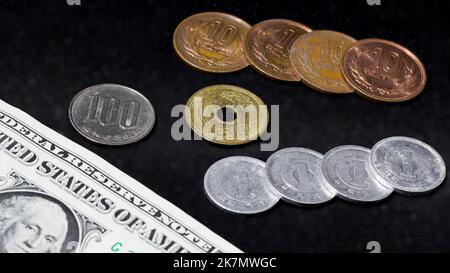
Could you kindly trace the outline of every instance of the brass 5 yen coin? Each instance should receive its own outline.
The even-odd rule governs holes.
[[[269,117],[267,106],[257,95],[241,87],[230,85],[213,85],[201,89],[192,95],[189,99],[186,106],[186,121],[196,134],[207,140],[218,144],[227,145],[237,145],[246,143],[257,139],[267,128]]]
[[[190,16],[181,22],[176,29],[173,36],[173,42],[175,50],[179,57],[189,65],[197,69],[208,72],[223,73],[237,71],[247,66],[248,62],[245,56],[243,47],[246,36],[251,26],[241,19],[229,14],[214,12],[205,12]]]

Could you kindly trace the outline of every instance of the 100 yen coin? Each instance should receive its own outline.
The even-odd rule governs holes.
[[[150,102],[140,93],[130,88],[124,86],[113,84],[102,84],[89,87],[83,90],[74,97],[69,108],[69,115],[71,123],[78,132],[86,138],[94,142],[107,145],[123,145],[135,142],[146,136],[151,130],[155,121],[155,112]]]

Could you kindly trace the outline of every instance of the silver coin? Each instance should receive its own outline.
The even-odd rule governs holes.
[[[214,163],[207,171],[204,178],[204,186],[206,194],[211,201],[220,208],[232,213],[241,214],[253,214],[262,212],[267,210],[274,206],[280,199],[270,185],[265,172],[265,162],[250,157],[236,156],[222,159]]]
[[[434,149],[424,142],[408,137],[397,136],[384,139],[375,144],[369,158],[369,164],[371,171],[379,180],[384,186],[392,187],[397,191],[407,193],[421,193],[431,191],[440,185],[444,180],[446,173],[446,168],[445,163],[442,158]]]
[[[146,136],[151,130],[155,122],[155,113],[152,105],[142,94],[130,88],[124,86],[113,84],[102,84],[89,87],[83,90],[74,97],[69,108],[69,114],[70,120],[75,129],[82,135],[88,139],[94,142],[107,145],[123,145],[135,142]]]
[[[333,189],[329,186],[324,177],[321,170],[321,163],[323,155],[310,149],[300,148],[287,148],[278,151],[270,156],[266,163],[266,173],[273,188],[281,194],[283,200],[296,204],[318,204],[326,202],[332,199],[336,194]]]
[[[379,183],[376,179],[370,175],[367,169],[366,163],[369,157],[370,150],[366,148],[358,146],[341,146],[333,149],[326,153],[322,161],[321,168],[325,178],[329,184],[333,187],[339,197],[352,201],[366,202],[370,202],[382,200],[392,193],[392,188],[388,188]]]

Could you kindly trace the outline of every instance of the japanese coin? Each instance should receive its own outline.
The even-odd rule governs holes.
[[[425,143],[416,139],[406,137],[398,136],[384,139],[378,142],[373,148],[369,158],[369,165],[374,175],[379,179],[381,183],[389,187],[393,187],[396,191],[410,193],[419,193],[431,191],[440,185],[444,180],[446,173],[446,166],[441,156],[431,147]]]
[[[185,115],[187,122],[196,134],[207,140],[218,144],[229,145],[237,145],[246,143],[257,139],[260,135],[266,131],[269,117],[267,107],[261,99],[253,93],[243,88],[231,85],[212,85],[204,88],[194,93],[188,101]]]
[[[195,68],[203,71],[221,73],[236,71],[247,66],[248,62],[244,54],[243,47],[246,36],[251,26],[242,20],[232,15],[216,12],[206,12],[193,15],[187,18],[180,23],[174,32],[173,41],[174,47],[179,57],[189,65]]]
[[[233,213],[242,214],[253,214],[265,211],[271,208],[278,202],[279,198],[271,187],[265,172],[265,163],[257,159],[239,156],[235,156],[222,159],[214,163],[207,171],[204,178],[204,186],[206,194],[211,201],[220,208]]]
[[[342,68],[343,74],[348,83],[358,91],[358,93],[371,99],[388,102],[396,102],[408,100],[418,95],[424,89],[426,82],[426,74],[425,69],[419,58],[406,48],[395,43],[389,41],[378,39],[365,39],[357,42],[347,51],[344,57]]]
[[[370,150],[366,148],[358,146],[341,146],[333,149],[326,153],[321,164],[321,168],[324,176],[327,181],[334,189],[339,197],[352,201],[367,202],[379,201],[392,193],[392,189],[386,187],[381,184],[373,177],[369,173],[366,166],[366,163],[369,157]]]
[[[321,168],[321,163],[323,155],[312,150],[301,148],[287,148],[278,151],[270,156],[266,163],[266,172],[270,182],[274,189],[280,193],[283,200],[296,204],[318,204],[326,202],[330,200],[335,196],[335,192],[328,184],[323,176]]]
[[[89,87],[83,90],[74,97],[69,108],[69,117],[72,124],[79,133],[86,138],[94,142],[107,145],[123,145],[135,142],[146,136],[151,130],[155,121],[155,113],[152,105],[142,94],[130,88],[124,86],[113,84],[102,84]]]
[[[293,42],[302,35],[311,31],[310,28],[294,21],[282,19],[271,19],[259,23],[253,26],[248,33],[244,48],[247,57],[251,65],[258,71],[269,77],[280,80],[289,81],[299,81],[300,77],[292,66],[290,60],[290,49]]]
[[[351,93],[355,90],[348,85],[343,77],[341,70],[341,65],[344,54],[356,40],[353,38],[342,33],[326,30],[318,30],[300,36],[294,43],[291,48],[290,58],[293,66],[301,77],[302,81],[316,90],[331,93]]]

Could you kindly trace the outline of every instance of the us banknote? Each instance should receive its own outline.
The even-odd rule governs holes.
[[[172,204],[93,153],[43,125],[30,116],[0,100],[0,252],[157,252],[178,253],[195,252],[206,253],[237,252],[241,251]]]

